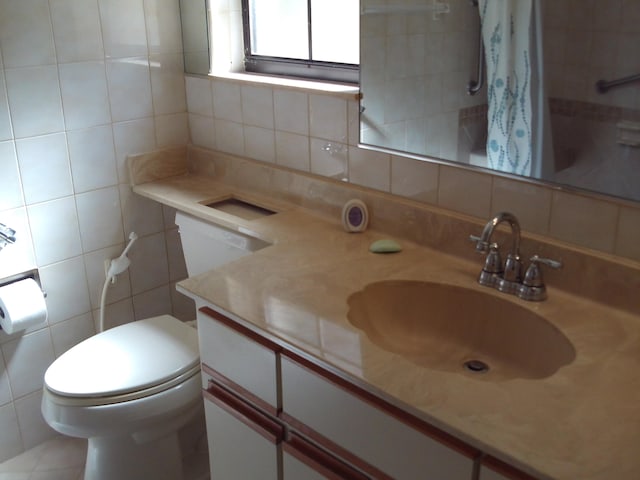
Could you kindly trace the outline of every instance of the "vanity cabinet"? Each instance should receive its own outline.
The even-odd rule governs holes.
[[[207,307],[198,310],[198,323],[206,417],[212,478],[230,479],[305,480],[329,479],[342,480],[416,480],[533,480],[527,476],[508,476],[518,471],[503,468],[500,462],[485,461],[480,451],[336,374],[295,351],[286,344],[280,344]]]
[[[479,480],[537,480],[537,478],[521,471],[491,456],[486,456],[482,458],[479,476]]]

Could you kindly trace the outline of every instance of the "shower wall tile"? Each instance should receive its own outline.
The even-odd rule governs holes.
[[[149,63],[147,57],[131,57],[107,61],[107,79],[109,91],[112,119],[116,122],[152,116],[153,112]]]
[[[91,311],[56,324],[51,327],[51,333],[54,351],[56,358],[63,354],[72,347],[84,340],[96,334]]]
[[[178,53],[182,57],[182,33],[180,19],[180,11],[178,2],[162,0],[144,0],[144,10],[146,22],[147,43],[150,54],[174,54]]]
[[[10,381],[13,398],[16,399],[33,392],[39,391],[42,387],[42,381],[45,371],[54,359],[53,345],[48,329],[42,329],[2,345],[2,350]]]
[[[114,186],[76,195],[78,222],[82,241],[83,251],[87,252],[103,248],[112,245],[121,243],[124,239],[122,223],[122,216],[119,197],[119,189]],[[97,216],[96,212],[101,212]]]
[[[52,29],[51,24],[48,0],[27,0],[23,1],[0,1],[0,44],[2,48],[4,66],[7,68],[46,65],[54,64],[56,60]]]
[[[10,403],[0,407],[0,432],[3,432],[0,436],[0,462],[7,460],[15,456],[24,451],[23,447],[14,403]]]
[[[145,18],[142,0],[98,0],[103,34],[105,54],[107,58],[120,58],[140,56],[148,54],[146,33]]]
[[[62,110],[61,93],[58,78],[58,68],[53,64],[52,66],[46,66],[11,69],[5,69],[7,91],[12,121],[15,137],[20,138],[58,132],[64,130],[64,122]]]
[[[41,443],[58,435],[45,421],[41,414],[42,391],[38,390],[22,398],[16,400],[15,404],[18,421],[23,442],[24,449],[30,449]]]
[[[16,147],[26,205],[33,204],[64,197],[73,194],[73,185],[69,163],[66,134],[62,133],[21,139],[16,141]]]
[[[0,192],[3,192],[0,196],[0,211],[23,206],[24,204],[18,161],[15,149],[15,145],[13,141],[0,142],[0,171],[2,174],[0,177]]]
[[[83,257],[79,256],[64,261],[49,265],[40,269],[40,275],[43,289],[47,294],[46,300],[49,324],[55,324],[70,318],[89,312],[91,307]]]
[[[105,68],[104,62],[90,62],[63,64],[59,66],[62,99],[66,128],[70,130],[91,127],[110,123],[110,109]]]
[[[50,0],[51,13],[57,58],[59,63],[65,63],[98,60],[104,59],[104,51],[102,39],[102,32],[97,0],[88,0],[80,2],[76,0]]]
[[[0,141],[8,140],[12,138],[12,128],[10,119],[8,102],[4,77],[4,75],[0,75]]]
[[[92,310],[100,307],[101,296],[105,281],[105,267],[109,264],[110,260],[119,257],[125,247],[125,243],[121,243],[109,247],[84,254],[84,261],[87,278],[90,301]],[[116,276],[116,282],[108,285],[106,297],[106,304],[110,304],[131,297],[131,285],[128,270]]]
[[[70,131],[67,135],[70,160],[74,189],[75,193],[80,193],[109,186],[117,185],[118,181],[115,156],[113,135],[111,126],[106,125],[89,129]]]
[[[37,264],[43,266],[70,258],[81,254],[82,250],[78,222],[78,216],[74,197],[69,196],[61,199],[32,205],[27,208]]]

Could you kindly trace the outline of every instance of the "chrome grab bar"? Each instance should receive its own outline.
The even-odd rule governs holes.
[[[471,80],[467,85],[467,93],[472,96],[478,93],[482,89],[484,82],[484,45],[482,31],[482,27],[480,27],[479,39],[478,56],[477,71],[476,76],[476,80]],[[472,6],[477,7],[478,5],[478,1],[470,0]]]
[[[0,224],[0,242],[5,243],[9,243],[11,244],[15,243],[16,239],[15,237],[16,231],[9,227],[1,223]]]
[[[629,83],[640,81],[640,74],[637,74],[610,81],[600,80],[595,83],[597,93],[604,94],[609,90],[616,87]]]

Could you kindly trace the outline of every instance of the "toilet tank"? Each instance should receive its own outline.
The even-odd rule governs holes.
[[[182,212],[177,212],[175,222],[179,229],[188,275],[193,276],[200,274],[260,249],[270,245],[268,242],[205,221]]]

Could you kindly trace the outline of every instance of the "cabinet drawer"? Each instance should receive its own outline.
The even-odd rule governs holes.
[[[218,479],[253,480],[258,478],[266,480],[279,480],[279,470],[281,442],[284,435],[284,427],[216,384],[210,381],[209,388],[204,392],[205,414],[207,428],[211,477]]]
[[[306,425],[331,441],[396,479],[468,480],[472,478],[474,459],[479,452],[417,419],[401,421],[396,408],[382,400],[374,401],[357,387],[345,388],[333,374],[326,372],[294,354],[286,352],[281,357],[282,380],[282,400],[283,416],[294,422]]]
[[[537,478],[521,471],[505,463],[490,456],[487,456],[482,459],[479,477],[479,480],[537,480]]]
[[[200,355],[202,363],[211,368],[215,381],[228,387],[273,414],[278,411],[280,404],[278,393],[278,353],[280,349],[278,345],[207,307],[203,307],[198,312],[198,324]]]

